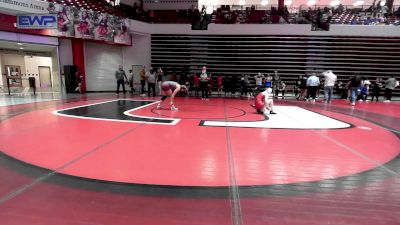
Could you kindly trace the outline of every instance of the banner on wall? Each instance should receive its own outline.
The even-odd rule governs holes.
[[[128,29],[129,27],[129,20],[108,14],[85,9],[83,8],[79,9],[75,7],[67,6],[51,3],[49,3],[48,11],[52,14],[57,14],[58,20],[58,30],[53,30],[53,34],[57,36],[72,37],[87,39],[102,40],[102,41],[111,42],[122,44],[131,44],[131,41]]]
[[[0,14],[0,30],[50,36],[75,38],[104,41],[108,43],[113,43],[127,45],[131,45],[131,37],[129,33],[130,20],[100,12],[96,12],[92,10],[80,9],[75,7],[45,2],[46,6],[45,8],[46,12],[39,15],[46,17],[34,17],[38,15],[29,15],[29,18],[24,17],[21,26],[18,25],[17,17],[15,16]],[[55,29],[43,29],[39,26],[46,24],[49,25],[47,21],[50,17],[58,19],[55,25]],[[25,25],[24,30],[18,30]],[[8,0],[0,0],[1,3]],[[30,25],[35,25],[35,27]]]
[[[101,41],[112,42],[122,44],[131,44],[131,39],[129,33],[129,20],[108,14],[82,8],[80,9],[74,7],[61,5],[57,4],[49,3],[48,11],[52,14],[57,14],[58,20],[58,29],[53,31],[54,35],[58,36],[73,37],[86,39],[103,40]]]

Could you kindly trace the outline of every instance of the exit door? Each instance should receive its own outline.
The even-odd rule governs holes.
[[[51,72],[50,67],[39,66],[38,68],[39,72],[40,86],[42,88],[50,88],[52,87],[51,76]]]

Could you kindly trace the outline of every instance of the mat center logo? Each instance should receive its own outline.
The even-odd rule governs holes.
[[[275,115],[271,115],[269,120],[251,121],[234,121],[200,120],[199,126],[220,127],[255,128],[286,129],[339,129],[352,127],[352,125],[324,115],[302,108],[295,106],[276,106],[275,111],[279,113]],[[120,100],[115,100],[80,106],[54,111],[52,112],[56,115],[77,118],[86,119],[110,121],[154,124],[165,125],[175,125],[181,120],[177,118],[160,118],[148,116],[143,116],[135,115],[134,111],[157,104],[159,101],[145,100],[134,100],[118,99]]]

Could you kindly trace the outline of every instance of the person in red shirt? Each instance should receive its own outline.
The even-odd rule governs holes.
[[[272,93],[272,89],[270,88],[268,88],[264,91],[259,93],[255,98],[255,104],[250,106],[256,109],[257,113],[262,114],[268,119],[268,114],[276,114],[273,110],[273,104]]]
[[[199,83],[200,81],[199,77],[195,72],[194,77],[194,84],[195,92],[195,96],[198,96],[199,87]]]
[[[221,75],[220,74],[217,78],[217,86],[218,94],[219,96],[222,92],[222,89],[223,79]]]

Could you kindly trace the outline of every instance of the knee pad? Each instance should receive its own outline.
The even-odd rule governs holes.
[[[167,97],[168,96],[162,96],[161,101],[164,101]]]

